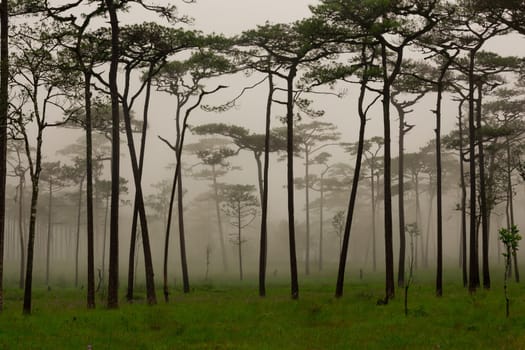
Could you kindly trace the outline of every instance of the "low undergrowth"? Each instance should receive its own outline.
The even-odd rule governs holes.
[[[258,297],[255,282],[220,284],[209,283],[197,285],[188,296],[173,290],[170,303],[150,306],[144,304],[143,291],[139,290],[136,301],[131,305],[122,300],[119,310],[106,310],[103,300],[99,300],[96,310],[85,309],[85,291],[69,289],[35,290],[32,316],[22,316],[22,292],[15,289],[6,290],[5,310],[0,316],[0,349],[87,349],[89,344],[94,349],[365,349],[525,349],[525,287],[513,284],[512,317],[505,319],[505,303],[498,283],[489,291],[480,290],[472,296],[461,286],[446,283],[443,298],[435,297],[431,281],[422,281],[412,286],[408,317],[404,313],[403,299],[401,293],[387,305],[377,305],[376,301],[383,295],[382,282],[356,282],[345,287],[345,295],[340,299],[333,298],[333,286],[325,281],[313,279],[302,283],[300,298],[297,302],[290,299],[288,286],[284,284],[269,286],[267,298]]]

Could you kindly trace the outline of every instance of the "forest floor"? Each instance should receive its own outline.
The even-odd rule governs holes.
[[[173,289],[170,304],[164,304],[159,287],[159,305],[149,306],[144,304],[144,291],[139,289],[136,302],[129,304],[122,299],[119,310],[107,310],[101,297],[95,310],[85,309],[85,290],[55,288],[50,290],[38,289],[34,290],[33,315],[22,316],[22,291],[8,288],[5,293],[5,310],[0,315],[0,349],[88,349],[89,344],[93,350],[114,349],[336,349],[525,349],[525,285],[512,283],[510,287],[511,301],[510,318],[506,318],[502,281],[496,281],[490,291],[480,290],[472,296],[458,283],[445,283],[443,297],[435,298],[432,278],[414,282],[409,291],[409,314],[404,316],[403,289],[396,289],[397,296],[387,305],[376,305],[383,293],[383,285],[379,276],[373,282],[353,281],[345,286],[345,294],[340,300],[333,297],[333,282],[325,278],[301,278],[300,300],[291,300],[286,282],[268,285],[266,298],[258,297],[256,280],[241,282],[196,283],[191,293],[185,295]]]

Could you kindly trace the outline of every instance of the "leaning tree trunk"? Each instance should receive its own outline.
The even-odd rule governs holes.
[[[358,107],[360,122],[358,144],[354,170],[354,174],[346,219],[342,245],[340,251],[340,257],[338,271],[335,294],[335,297],[340,298],[343,294],[345,272],[352,224],[355,205],[356,201],[363,155],[364,149],[364,144],[366,121],[366,111],[364,108],[364,101],[366,93],[366,87],[368,80],[366,69],[361,84],[358,102]],[[363,56],[364,58],[366,48],[363,47]]]
[[[26,272],[24,290],[23,313],[27,315],[31,313],[32,295],[33,269],[34,248],[35,242],[36,221],[38,198],[38,187],[39,175],[32,175],[32,191],[30,213],[30,218],[27,251],[27,257]]]
[[[138,208],[138,199],[136,194],[134,202],[130,243],[130,247],[128,265],[128,284],[126,297],[128,302],[133,301],[133,293],[135,274],[135,266],[134,261],[137,237],[137,222],[139,209]],[[146,87],[146,93],[144,105],[143,118],[140,147],[139,152],[138,170],[140,179],[142,178],[146,140],[148,124],[148,115],[151,90],[151,79],[148,79]]]
[[[154,280],[154,275],[148,228],[142,189],[141,179],[142,177],[140,171],[131,128],[131,120],[130,111],[125,100],[123,106],[126,134],[132,169],[133,176],[135,184],[136,196],[136,200],[141,226],[141,235],[144,255],[144,259],[146,279],[146,286],[147,300],[149,304],[157,304]]]
[[[85,71],[84,76],[84,85],[85,115],[86,147],[86,185],[87,235],[87,308],[95,308],[95,283],[94,240],[94,217],[93,194],[93,185],[92,132],[91,98],[91,73]]]
[[[179,235],[179,240],[181,259],[181,264],[183,284],[183,293],[190,293],[190,288],[188,271],[186,247],[185,236],[184,217],[183,196],[182,177],[179,172],[177,189],[178,193],[178,213]],[[183,152],[180,148],[178,152]]]
[[[269,91],[267,100],[266,111],[264,160],[263,181],[263,190],[261,200],[261,227],[260,244],[259,267],[259,295],[263,298],[266,294],[266,279],[267,257],[267,214],[268,204],[269,160],[270,146],[271,114],[274,89],[273,76],[270,72],[268,75],[269,87]]]
[[[32,295],[33,269],[34,250],[36,226],[37,210],[39,190],[39,180],[41,171],[42,151],[42,129],[39,124],[38,131],[36,153],[36,158],[34,166],[30,169],[31,173],[32,190],[30,212],[30,218],[27,248],[27,255],[26,272],[24,290],[23,313],[27,315],[31,313]],[[25,137],[26,153],[29,159],[30,149],[27,137]],[[40,120],[40,116],[36,115],[37,120]],[[37,115],[37,108],[35,108],[35,112]]]

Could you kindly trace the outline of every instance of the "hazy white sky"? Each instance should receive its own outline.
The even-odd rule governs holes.
[[[178,5],[180,14],[185,14],[194,18],[193,28],[209,33],[214,32],[233,35],[267,21],[274,23],[294,21],[311,15],[307,6],[318,2],[313,0],[198,0],[193,4],[186,4],[181,1],[172,1]],[[171,97],[156,94],[152,100],[151,123],[146,161],[145,188],[150,184],[171,176],[169,171],[163,169],[166,164],[173,162],[173,155],[156,137],[160,135],[169,139],[174,139],[173,109]],[[198,124],[210,122],[223,122],[239,124],[261,133],[264,121],[265,88],[248,93],[240,102],[239,108],[217,116],[197,109],[190,120],[190,124]],[[351,89],[349,94],[342,99],[331,97],[316,98],[316,107],[327,110],[325,120],[336,123],[346,142],[356,141],[358,121],[355,105],[356,95]],[[407,122],[417,125],[415,129],[406,136],[407,152],[414,152],[435,135],[433,131],[435,119],[430,109],[434,108],[434,96],[428,96],[423,103],[416,106],[415,112],[407,116]],[[510,37],[494,39],[487,47],[505,55],[525,55],[525,48],[522,37],[515,35]],[[255,78],[238,77],[234,78],[221,78],[220,84],[230,85],[230,89],[204,102],[221,104],[237,94],[243,86],[249,85]],[[243,182],[253,178],[252,184],[256,184],[253,157],[246,153],[242,158],[246,166],[244,170],[237,175]],[[371,117],[367,134],[368,137],[382,134],[382,121],[380,110],[376,109]],[[455,122],[456,109],[455,104],[449,103],[445,106],[444,127],[445,134],[453,127]],[[275,166],[273,174],[276,186],[284,182],[284,170],[280,164]],[[393,151],[396,152],[397,134],[397,116],[392,116],[392,135]],[[122,161],[123,171],[127,173],[129,166],[129,157],[125,156]],[[274,115],[284,115],[282,107],[276,105]],[[138,20],[156,20],[155,16]],[[299,167],[297,176],[302,176],[302,171]],[[302,165],[302,160],[297,160],[298,167]],[[211,83],[210,88],[214,87],[216,83]],[[140,106],[136,112],[140,115]]]
[[[318,3],[314,0],[205,0],[198,0],[193,4],[182,4],[178,5],[181,14],[187,14],[195,18],[195,27],[206,32],[219,32],[230,35],[238,33],[244,29],[251,28],[258,24],[264,24],[267,20],[274,23],[281,22],[288,22],[303,18],[309,15],[308,5]]]

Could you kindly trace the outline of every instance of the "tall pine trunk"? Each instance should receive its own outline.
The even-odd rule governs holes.
[[[263,173],[263,190],[261,200],[261,225],[260,242],[259,265],[259,295],[263,298],[266,294],[266,279],[267,257],[267,223],[268,201],[269,173],[269,163],[271,128],[271,116],[274,88],[273,75],[269,72],[268,77],[269,88],[266,107],[265,126],[264,166]]]
[[[135,196],[132,221],[132,225],[130,241],[130,247],[128,265],[128,281],[126,298],[129,303],[133,300],[133,292],[135,276],[135,266],[134,262],[137,237],[137,223],[139,210],[138,205],[139,202],[136,194]],[[151,79],[148,79],[146,87],[146,93],[144,105],[143,118],[138,165],[138,174],[141,180],[142,179],[145,149],[148,124],[148,118],[149,104],[151,92]],[[145,271],[153,271],[152,267]],[[152,292],[150,291],[148,295]]]
[[[476,103],[476,119],[478,156],[479,178],[480,211],[482,234],[482,264],[483,286],[486,289],[490,289],[491,281],[490,281],[489,258],[489,228],[488,224],[489,218],[489,212],[487,204],[485,171],[485,162],[482,129],[482,82],[477,82],[477,87],[478,97]]]
[[[93,193],[93,175],[92,126],[91,103],[91,72],[84,72],[84,79],[85,119],[86,145],[86,193],[87,237],[87,308],[95,308],[95,286],[94,237],[94,216]]]
[[[398,215],[399,235],[400,239],[399,244],[398,280],[398,287],[403,288],[405,284],[405,268],[406,248],[405,225],[404,193],[404,148],[405,126],[405,113],[401,106],[395,104],[396,109],[399,117],[399,122],[398,167]]]
[[[116,9],[113,0],[105,0],[110,20],[111,28],[111,60],[109,74],[109,78],[111,102],[112,127],[111,138],[112,147],[111,156],[111,203],[110,226],[109,268],[107,306],[111,309],[118,308],[119,268],[119,229],[118,225],[119,215],[119,194],[120,188],[119,184],[120,178],[119,170],[120,162],[120,126],[119,105],[117,79],[117,75],[119,55],[119,27]]]
[[[360,92],[358,100],[358,109],[360,121],[358,143],[354,171],[354,176],[352,180],[352,186],[349,201],[342,243],[340,250],[340,255],[335,293],[335,297],[340,298],[343,294],[345,272],[353,217],[359,184],[361,166],[364,149],[364,145],[366,122],[366,110],[364,107],[364,102],[368,80],[368,65],[363,68],[365,69],[362,80],[360,84]],[[362,51],[362,56],[363,62],[366,62],[366,46],[363,46]]]
[[[391,146],[390,113],[390,88],[394,77],[393,73],[389,76],[387,71],[388,63],[386,45],[382,42],[381,49],[383,76],[383,90],[382,88],[383,99],[382,103],[383,107],[384,148],[384,213],[385,257],[385,303],[395,295],[394,274],[393,234],[392,213],[391,182]],[[400,52],[398,54],[398,61],[401,57]]]
[[[470,60],[468,76],[469,86],[469,95],[468,99],[469,105],[468,123],[469,141],[469,166],[470,188],[469,200],[470,208],[470,229],[469,252],[469,292],[474,294],[479,284],[479,270],[477,244],[476,199],[477,195],[476,190],[476,169],[475,154],[476,138],[475,115],[474,110],[475,106],[474,101],[474,77],[475,51],[470,51]]]
[[[290,254],[291,294],[292,299],[298,299],[299,295],[299,290],[297,268],[295,226],[294,203],[294,175],[293,162],[294,152],[294,135],[293,131],[294,119],[294,81],[297,71],[296,64],[290,68],[290,71],[287,80],[287,113],[286,117],[287,131],[287,187],[288,209],[289,246]]]
[[[49,290],[50,286],[49,281],[50,264],[50,260],[52,233],[51,234],[52,228],[52,208],[53,200],[52,202],[53,194],[53,184],[51,176],[49,179],[49,188],[48,211],[47,229],[46,248],[46,262],[45,283]]]
[[[0,312],[3,312],[4,300],[3,280],[4,264],[4,252],[6,225],[5,209],[6,195],[6,170],[7,148],[7,132],[8,110],[8,72],[9,68],[8,29],[8,0],[2,0],[0,4],[0,161],[0,251]]]

